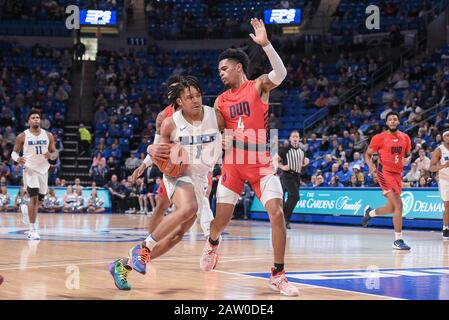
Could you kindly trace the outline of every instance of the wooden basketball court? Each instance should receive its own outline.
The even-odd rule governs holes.
[[[166,300],[187,299],[234,299],[238,300],[311,299],[449,299],[449,242],[442,241],[440,232],[422,231],[403,231],[407,241],[412,247],[411,252],[400,252],[392,250],[393,232],[389,229],[300,224],[293,224],[288,233],[286,264],[287,277],[299,287],[300,297],[288,298],[271,291],[267,285],[268,273],[272,264],[271,230],[268,222],[250,221],[232,221],[223,238],[219,263],[216,271],[206,272],[199,271],[199,258],[205,241],[199,226],[194,226],[179,245],[167,254],[151,262],[146,276],[131,272],[129,279],[133,289],[129,291],[118,291],[108,271],[108,264],[117,258],[125,256],[130,247],[146,237],[148,217],[139,215],[39,214],[41,241],[28,241],[23,233],[26,229],[20,218],[20,214],[2,213],[0,217],[0,273],[4,278],[4,282],[0,287],[0,299],[162,299]]]

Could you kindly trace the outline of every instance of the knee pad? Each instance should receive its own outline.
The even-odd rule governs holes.
[[[33,188],[27,187],[27,191],[29,195],[30,198],[35,197],[39,195],[39,188]]]
[[[40,202],[44,200],[43,199],[45,198],[45,195],[39,194],[38,193],[38,198]]]

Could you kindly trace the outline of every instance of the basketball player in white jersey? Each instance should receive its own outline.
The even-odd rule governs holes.
[[[24,185],[27,189],[30,199],[28,206],[28,217],[30,230],[26,233],[31,240],[39,240],[40,237],[37,231],[36,220],[38,209],[41,202],[47,193],[48,185],[48,172],[50,165],[48,161],[57,159],[57,154],[53,135],[40,127],[40,112],[36,110],[31,110],[26,117],[30,128],[18,135],[11,156],[13,160],[24,166],[23,181]],[[18,155],[23,149],[23,156]]]
[[[442,134],[443,143],[435,149],[432,155],[430,167],[430,172],[438,172],[438,182],[439,190],[442,200],[444,203],[443,226],[443,240],[449,240],[449,129],[446,129]]]
[[[220,131],[224,129],[224,119],[213,108],[202,105],[202,92],[196,78],[187,75],[177,85],[173,95],[174,102],[182,107],[171,116],[163,121],[161,128],[160,144],[166,144],[173,142],[181,144],[189,154],[189,167],[181,177],[175,178],[164,176],[164,181],[170,201],[175,204],[176,209],[172,214],[165,216],[152,233],[147,237],[143,243],[131,248],[127,259],[118,259],[108,267],[118,289],[123,290],[130,290],[131,288],[127,280],[127,273],[133,269],[142,274],[146,274],[146,265],[151,259],[153,260],[166,252],[179,242],[196,220],[198,214],[201,221],[205,211],[210,210],[209,203],[205,196],[208,185],[208,173],[211,172],[221,155],[221,136]]]

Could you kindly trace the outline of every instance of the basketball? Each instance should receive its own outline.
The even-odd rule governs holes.
[[[186,171],[188,167],[188,153],[181,145],[173,143],[170,150],[170,157],[163,161],[156,161],[154,162],[164,174],[170,177],[178,177],[182,175]]]

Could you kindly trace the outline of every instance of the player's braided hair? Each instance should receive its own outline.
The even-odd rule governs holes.
[[[169,102],[172,104],[175,109],[179,108],[179,104],[178,106],[176,99],[180,98],[182,92],[187,88],[192,87],[199,91],[201,95],[203,92],[200,85],[198,80],[196,77],[188,75],[189,76],[184,76],[180,77],[179,82],[175,85],[171,86],[172,90],[171,90],[169,98]]]
[[[170,96],[172,95],[174,88],[181,80],[183,78],[182,76],[178,74],[179,75],[173,75],[168,78],[166,83],[167,89],[167,97],[170,101]]]

